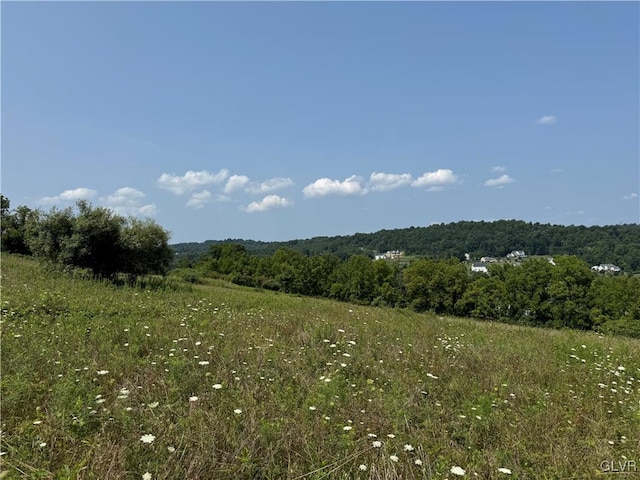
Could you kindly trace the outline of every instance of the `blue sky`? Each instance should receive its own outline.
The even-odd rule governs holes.
[[[13,204],[36,208],[67,207],[80,197],[127,215],[149,216],[172,232],[172,242],[241,238],[267,241],[340,235],[464,220],[518,219],[540,223],[599,225],[640,222],[639,3],[565,3],[341,2],[321,3],[112,3],[2,2],[2,191]]]

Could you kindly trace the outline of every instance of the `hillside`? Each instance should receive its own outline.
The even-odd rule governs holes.
[[[242,244],[250,251],[257,254],[271,254],[276,250],[283,247],[296,249],[307,255],[329,252],[344,258],[354,254],[372,254],[392,250],[401,250],[407,254],[443,258],[450,257],[463,258],[466,252],[474,258],[485,256],[503,257],[513,250],[523,250],[530,255],[576,255],[590,264],[614,263],[627,272],[640,272],[640,225],[634,224],[584,227],[530,223],[514,220],[501,220],[493,222],[475,222],[467,221],[423,227],[412,227],[403,229],[385,230],[370,234],[360,233],[348,236],[322,237],[284,242],[265,242],[231,239],[223,241]],[[210,245],[219,241],[210,241],[201,243],[182,243],[171,246],[179,255],[194,259],[206,252]]]
[[[135,479],[258,478],[452,478],[452,471],[483,479],[516,478],[524,479],[593,478],[609,466],[602,461],[622,462],[640,457],[640,341],[579,332],[536,329],[347,304],[249,289],[218,281],[191,287],[170,281],[153,290],[124,287],[47,272],[31,259],[2,255],[2,469],[11,478]]]

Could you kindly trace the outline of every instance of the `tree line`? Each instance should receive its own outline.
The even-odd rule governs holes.
[[[93,206],[85,201],[78,201],[75,206],[60,210],[55,208],[47,212],[21,206],[12,211],[9,199],[1,195],[1,207],[0,211],[2,251],[34,256],[45,263],[58,266],[85,269],[97,277],[114,279],[120,273],[132,279],[142,275],[168,273],[174,255],[168,244],[170,234],[152,220],[121,216],[106,208]]]
[[[454,258],[442,259],[420,258],[404,266],[398,263],[376,260],[364,255],[353,255],[344,260],[331,253],[308,256],[294,249],[279,249],[272,255],[255,256],[240,244],[211,244],[209,253],[201,258],[192,268],[181,271],[196,281],[199,275],[223,278],[238,284],[297,294],[323,297],[361,304],[395,307],[525,325],[593,330],[640,336],[640,277],[627,275],[617,276],[600,275],[593,272],[587,263],[573,255],[555,256],[553,264],[544,258],[533,258],[517,264],[502,263],[489,266],[489,274],[471,273],[466,263]]]
[[[376,253],[399,249],[409,255],[443,258],[455,257],[463,261],[465,252],[476,259],[485,256],[502,257],[514,250],[523,250],[532,255],[575,255],[591,265],[606,263],[616,264],[626,272],[640,273],[640,225],[636,224],[601,226],[570,226],[533,223],[515,220],[500,220],[495,222],[470,221],[388,230],[367,234],[363,233],[347,236],[322,237],[284,242],[260,242],[245,240],[208,241],[203,243],[188,243],[171,245],[180,257],[195,261],[201,254],[206,254],[210,245],[217,243],[235,243],[244,245],[249,251],[258,255],[272,255],[280,248],[295,249],[308,256],[331,253],[344,260],[353,255],[362,254],[372,256]]]

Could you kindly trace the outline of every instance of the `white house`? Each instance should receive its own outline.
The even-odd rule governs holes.
[[[489,273],[488,269],[486,264],[481,262],[476,262],[472,264],[471,271],[474,272],[485,273]]]
[[[601,273],[606,273],[617,274],[621,272],[621,268],[613,264],[601,264],[599,265],[595,265],[591,267],[592,270]]]

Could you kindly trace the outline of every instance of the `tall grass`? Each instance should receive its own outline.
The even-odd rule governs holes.
[[[3,478],[136,479],[453,478],[459,466],[467,478],[582,479],[598,476],[602,460],[640,461],[640,341],[572,331],[542,330],[373,308],[248,289],[221,283],[150,290],[133,286],[120,286],[46,272],[30,259],[2,255],[1,429],[2,473]]]

